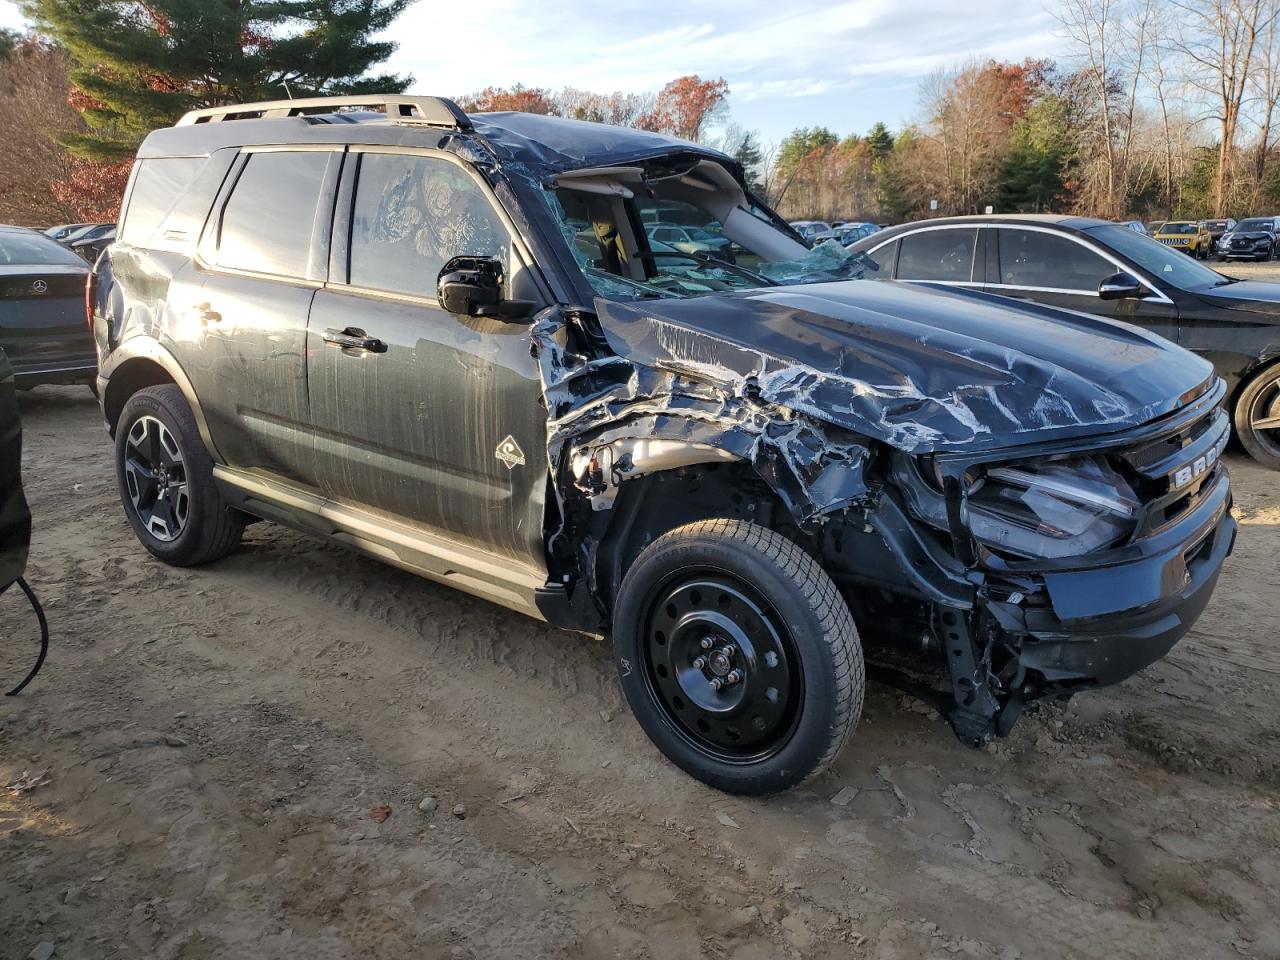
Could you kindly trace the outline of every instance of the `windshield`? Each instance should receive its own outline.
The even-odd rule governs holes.
[[[1273,229],[1274,221],[1267,219],[1249,219],[1239,222],[1234,229],[1237,232],[1267,232]]]
[[[57,242],[37,233],[14,233],[2,232],[0,236],[0,265],[73,265],[84,266],[84,261],[74,253]]]
[[[1209,268],[1202,265],[1181,251],[1167,246],[1149,237],[1116,225],[1106,225],[1090,228],[1085,231],[1101,243],[1152,275],[1175,287],[1191,290],[1222,285],[1231,281]]]
[[[765,211],[753,205],[727,177],[694,169],[681,175],[631,184],[625,169],[606,181],[603,177],[563,178],[544,194],[577,266],[597,296],[620,300],[697,296],[773,286],[857,279],[876,267],[860,254],[851,254],[832,238],[811,249],[797,242]],[[826,225],[803,221],[792,225],[812,235]]]
[[[1188,222],[1169,222],[1164,225],[1159,232],[1166,234],[1195,234],[1197,231],[1197,224]]]

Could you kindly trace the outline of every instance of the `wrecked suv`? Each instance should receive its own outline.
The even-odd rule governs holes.
[[[251,520],[279,521],[565,628],[611,636],[620,682],[640,724],[672,762],[724,791],[762,793],[791,787],[833,760],[858,720],[868,660],[886,678],[933,700],[968,745],[1006,733],[1026,702],[1119,681],[1165,654],[1203,610],[1235,537],[1228,477],[1218,458],[1228,437],[1221,382],[1204,360],[1125,324],[943,287],[910,287],[860,279],[866,262],[831,242],[812,248],[745,188],[742,170],[722,153],[646,132],[518,113],[466,115],[444,98],[385,96],[253,104],[199,111],[145,139],[131,177],[118,238],[89,281],[102,407],[113,434],[122,503],[136,535],[154,556],[180,566],[212,561],[232,551]],[[650,243],[653,224],[668,222],[726,238],[732,259]]]

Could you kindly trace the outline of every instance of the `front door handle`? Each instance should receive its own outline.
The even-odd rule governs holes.
[[[387,348],[385,343],[376,337],[367,336],[364,331],[353,327],[348,327],[342,330],[334,329],[327,329],[322,336],[325,342],[339,346],[345,349],[359,349],[375,353],[384,353]]]

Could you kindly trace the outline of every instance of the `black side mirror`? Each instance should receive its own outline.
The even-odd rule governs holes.
[[[437,284],[438,301],[443,309],[450,313],[469,316],[490,317],[513,322],[528,319],[535,305],[532,301],[502,299],[503,267],[499,259],[492,257],[459,256],[449,260],[439,274]]]
[[[1103,280],[1100,284],[1098,291],[1099,297],[1104,300],[1135,299],[1141,299],[1145,294],[1145,290],[1138,280],[1132,274],[1121,271]]]

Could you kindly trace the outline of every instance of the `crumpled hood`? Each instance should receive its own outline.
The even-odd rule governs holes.
[[[743,391],[910,452],[991,449],[1120,430],[1164,415],[1205,390],[1213,379],[1212,365],[1169,342],[1126,324],[977,293],[881,281],[857,280],[691,298],[632,302],[596,301],[601,324],[613,350],[632,362],[677,371],[698,380],[739,385]]]

